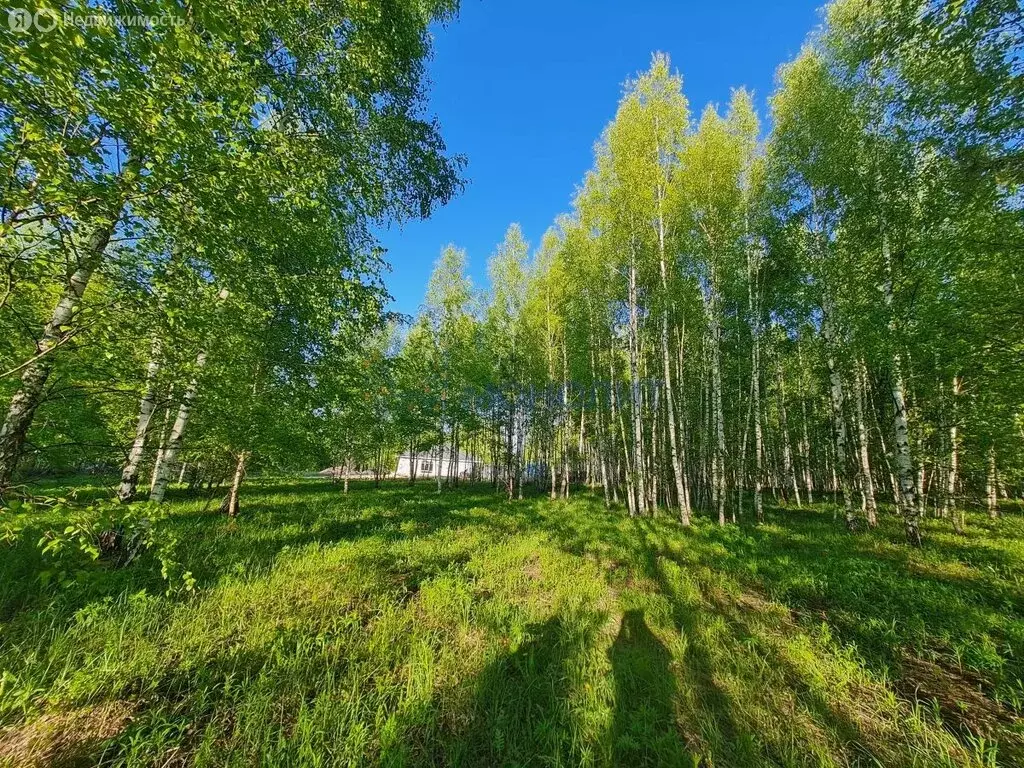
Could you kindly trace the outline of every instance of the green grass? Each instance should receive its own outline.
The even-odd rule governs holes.
[[[32,575],[41,565],[29,542],[6,549],[0,562],[0,762],[121,765],[788,766],[1024,766],[1024,521],[1018,508],[995,524],[974,516],[964,537],[931,520],[922,552],[904,547],[899,522],[886,516],[879,531],[851,536],[838,529],[830,510],[769,508],[765,525],[720,528],[703,518],[687,533],[668,518],[631,520],[584,494],[564,503],[537,498],[507,504],[483,487],[436,494],[430,485],[355,486],[347,497],[327,482],[269,480],[247,486],[237,525],[216,514],[205,498],[177,496],[170,524],[181,541],[181,558],[199,581],[195,595],[165,596],[162,581],[146,561],[103,573],[69,589],[42,589]]]

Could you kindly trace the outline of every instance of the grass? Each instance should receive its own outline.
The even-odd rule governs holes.
[[[0,562],[0,763],[159,766],[341,765],[566,766],[1001,766],[1024,765],[1024,518],[1018,508],[996,523],[973,516],[963,537],[934,520],[927,524],[928,547],[918,552],[904,547],[899,522],[887,517],[878,531],[850,536],[833,523],[831,509],[769,508],[765,525],[720,528],[703,518],[687,533],[668,518],[631,520],[584,493],[566,502],[534,498],[508,504],[484,488],[462,488],[438,496],[429,485],[355,486],[347,496],[325,481],[266,481],[247,487],[242,518],[232,525],[202,498],[178,495],[170,523],[181,542],[181,558],[199,581],[195,595],[165,596],[161,580],[145,563],[106,572],[71,588],[43,590],[31,574],[41,566],[29,542],[7,549]]]

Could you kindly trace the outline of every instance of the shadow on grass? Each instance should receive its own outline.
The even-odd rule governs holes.
[[[444,528],[473,525],[483,520],[470,511],[495,502],[489,485],[465,486],[438,495],[427,483],[386,482],[377,490],[371,481],[352,482],[349,494],[342,493],[342,487],[324,479],[288,480],[271,479],[255,482],[244,488],[241,517],[231,522],[216,508],[219,495],[209,498],[205,490],[174,489],[168,494],[173,514],[159,525],[179,539],[174,555],[183,570],[191,571],[200,588],[210,586],[224,576],[266,572],[285,548],[295,549],[315,544],[325,545],[374,537],[390,543],[411,534],[425,536]],[[154,557],[148,553],[126,568],[115,569],[103,563],[64,575],[72,580],[64,589],[45,585],[40,577],[58,575],[56,566],[41,555],[37,543],[45,529],[62,527],[60,521],[50,521],[28,529],[19,541],[5,550],[0,557],[0,620],[31,619],[28,613],[46,611],[48,623],[59,625],[70,620],[77,610],[99,599],[144,589],[158,593],[166,588]],[[91,502],[94,489],[90,486],[88,495]]]
[[[406,723],[400,729],[407,737],[393,745],[382,761],[385,765],[435,765],[476,766],[573,765],[582,763],[579,749],[593,746],[582,743],[572,704],[576,683],[572,667],[577,655],[594,642],[599,626],[599,614],[567,615],[557,614],[548,620],[529,626],[526,639],[515,651],[492,660],[470,684],[468,697],[456,720],[435,711],[428,715],[417,711],[414,720],[420,723],[432,722],[433,726],[417,730]]]
[[[934,561],[902,547],[899,521],[885,519],[880,530],[851,536],[838,529],[821,510],[768,509],[769,525],[719,528],[701,519],[693,532],[682,532],[672,520],[630,520],[583,493],[568,504],[537,497],[509,503],[485,484],[436,493],[431,485],[352,483],[348,496],[327,480],[261,481],[245,488],[242,517],[231,527],[200,492],[176,491],[172,498],[183,507],[169,523],[183,544],[182,558],[205,586],[228,574],[247,574],[270,568],[283,549],[377,538],[385,545],[411,536],[445,536],[445,531],[470,526],[497,537],[516,532],[541,532],[563,551],[598,562],[610,587],[631,589],[637,580],[669,603],[666,618],[658,625],[650,614],[630,607],[609,651],[616,700],[605,750],[614,765],[693,765],[685,746],[713,754],[717,764],[738,765],[786,762],[784,748],[756,729],[751,702],[784,718],[778,699],[763,691],[747,649],[769,658],[773,648],[755,608],[708,594],[689,594],[675,572],[711,571],[742,586],[760,585],[810,623],[828,622],[841,644],[855,645],[870,668],[898,672],[899,651],[920,645],[946,652],[945,644],[962,641],[968,650],[994,639],[998,660],[965,658],[966,664],[999,666],[1004,676],[1023,676],[1021,636],[1008,630],[1022,615],[1021,591],[998,574],[1014,567],[1012,556],[972,533],[960,538],[934,535],[924,554],[935,553]],[[599,623],[559,615],[529,628],[526,643],[490,663],[473,682],[456,721],[437,722],[442,705],[430,703],[429,726],[408,725],[408,738],[394,743],[391,763],[424,759],[425,764],[476,765],[579,764],[583,748],[574,711],[573,659],[596,639]],[[825,696],[802,669],[774,657],[775,672],[815,723],[844,744],[867,744],[860,726]],[[96,584],[53,600],[41,592],[33,599],[49,605],[45,624],[67,622],[78,607],[103,596],[162,586],[142,564],[106,574]],[[407,600],[418,591],[420,583],[459,562],[449,556],[410,565],[390,556],[386,548],[371,568]],[[686,647],[678,667],[652,627],[664,637],[677,631]],[[231,674],[255,675],[265,660],[261,655],[232,662]],[[196,681],[191,675],[170,680],[160,696],[173,700]],[[938,568],[952,559],[974,568],[969,578]],[[26,559],[16,572],[0,563],[0,577],[38,566]],[[722,653],[722,643],[744,656],[738,665]],[[800,724],[786,733],[820,739]],[[37,621],[23,614],[20,631],[30,631]],[[864,745],[862,757],[878,762],[878,753]]]
[[[675,723],[676,677],[671,668],[671,654],[648,627],[642,611],[632,608],[623,615],[619,631],[609,651],[615,687],[615,707],[612,731],[614,765],[629,766],[694,765],[693,757],[686,752]]]

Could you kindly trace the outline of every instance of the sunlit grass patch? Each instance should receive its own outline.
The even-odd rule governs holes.
[[[100,734],[80,748],[111,765],[191,764],[200,765],[866,765],[907,766],[1014,765],[1020,754],[1022,595],[1015,565],[1020,539],[993,531],[989,547],[929,525],[934,543],[915,553],[897,543],[900,530],[884,521],[881,531],[851,535],[833,526],[830,512],[774,509],[765,525],[720,527],[702,518],[690,532],[668,518],[633,520],[582,493],[568,502],[534,498],[510,503],[472,486],[438,495],[426,486],[355,487],[347,497],[329,483],[254,483],[242,518],[233,525],[195,498],[176,500],[173,521],[199,585],[196,594],[168,596],[141,569],[114,571],[99,595],[97,585],[62,592],[32,587],[31,610],[14,611],[3,627],[0,656],[4,679],[0,755],[10,755],[48,721],[116,707],[127,715],[86,732]],[[1004,521],[1012,535],[1020,521]]]

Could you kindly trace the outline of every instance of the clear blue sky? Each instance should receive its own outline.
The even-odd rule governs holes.
[[[777,67],[797,54],[807,34],[820,23],[819,0],[727,0],[662,2],[585,0],[464,0],[459,17],[447,26],[435,28],[435,57],[427,64],[431,82],[428,111],[438,117],[449,151],[466,155],[468,184],[462,194],[427,220],[411,222],[379,233],[393,271],[385,277],[397,311],[413,315],[419,308],[432,267],[443,246],[450,242],[467,249],[471,276],[477,286],[486,285],[486,263],[510,223],[519,222],[533,248],[558,213],[569,211],[574,189],[592,163],[594,143],[614,114],[625,80],[647,68],[653,51],[665,51],[682,76],[692,112],[696,117],[708,102],[726,105],[733,87],[745,86],[753,90],[764,119]]]

